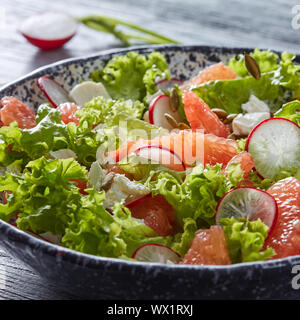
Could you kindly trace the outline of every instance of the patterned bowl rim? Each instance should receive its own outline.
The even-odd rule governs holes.
[[[232,272],[246,272],[249,268],[260,269],[280,269],[284,267],[293,265],[300,264],[300,255],[266,261],[260,261],[240,263],[222,266],[210,265],[178,265],[155,263],[128,261],[123,259],[97,256],[83,253],[41,240],[1,220],[0,221],[0,233],[7,233],[6,238],[18,244],[28,245],[35,252],[39,251],[44,254],[56,258],[60,258],[66,262],[87,267],[93,269],[105,264],[105,266],[115,270],[126,269],[130,271],[134,268],[143,270],[154,271],[159,268],[178,273],[179,274],[184,270],[192,272],[201,270],[216,271],[223,273]],[[154,50],[162,52],[174,51],[191,52],[210,52],[212,50],[221,54],[237,54],[245,51],[250,52],[255,48],[226,47],[194,45],[149,45],[147,46],[138,46],[126,48],[111,49],[88,55],[61,60],[41,67],[20,78],[5,85],[0,88],[0,95],[8,89],[14,89],[26,82],[26,81],[34,79],[45,74],[62,65],[66,66],[75,63],[83,63],[90,60],[103,59],[111,59],[112,56],[124,54],[131,51],[135,51],[142,54],[147,54]],[[300,56],[296,56],[296,61],[300,61]]]

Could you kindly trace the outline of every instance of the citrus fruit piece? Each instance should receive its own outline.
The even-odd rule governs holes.
[[[216,80],[231,80],[236,78],[236,73],[231,70],[221,62],[220,63],[214,64],[202,70],[194,77],[186,83],[180,88],[183,89],[183,90],[195,85],[199,85],[206,82]]]
[[[185,91],[183,94],[182,101],[183,101],[185,113],[188,121],[192,129],[203,129],[205,133],[209,133],[214,134],[221,137],[226,137],[230,134],[230,130],[226,126],[218,117],[215,113],[211,111],[209,107],[195,92],[191,91]]]
[[[258,173],[265,178],[273,179],[283,170],[287,170],[295,168],[300,168],[300,127],[295,123],[289,120],[282,118],[273,118],[262,121],[254,128],[249,135],[246,142],[246,151],[248,151],[254,159],[255,163],[255,167]]]
[[[228,163],[225,169],[225,173],[229,170],[231,165],[236,164],[240,164],[240,167],[241,169],[244,173],[243,178],[246,179],[250,176],[249,175],[250,171],[254,168],[254,160],[252,156],[247,152],[246,151],[242,151],[231,159]]]
[[[295,255],[300,255],[300,180],[293,177],[289,177],[277,182],[267,190],[276,200],[278,207],[278,218],[273,230],[269,237],[266,240],[265,247],[271,247],[276,251],[276,255],[270,259],[282,258]]]
[[[138,248],[134,253],[132,257],[132,258],[137,260],[138,261],[142,261],[156,263],[161,263],[165,264],[170,263],[176,264],[180,261],[180,257],[176,252],[169,248],[165,246],[157,244],[147,244]]]
[[[125,206],[131,210],[132,217],[139,219],[143,219],[146,225],[156,231],[158,235],[163,236],[173,235],[173,227],[175,223],[175,213],[173,207],[167,202],[163,196],[159,195],[152,197],[152,194],[149,194],[130,203]]]
[[[278,209],[277,204],[274,198],[268,193],[264,191],[258,189],[246,187],[240,187],[231,190],[224,195],[220,200],[217,206],[215,218],[215,223],[218,224],[221,219],[234,217],[235,218],[245,218],[254,221],[260,219],[264,224],[268,226],[268,233],[271,234],[274,227],[276,223],[278,216]]]
[[[28,129],[32,128],[36,126],[36,119],[35,114],[27,105],[20,101],[15,97],[3,97],[0,101],[0,108],[1,106],[0,115],[0,119],[4,126],[8,126],[11,122],[16,121],[19,128],[24,129]]]
[[[201,229],[196,232],[194,238],[188,251],[185,255],[183,259],[179,264],[207,265],[227,265],[231,264],[225,236],[224,232],[221,226],[214,226],[216,225],[210,227],[210,229]]]
[[[63,103],[58,106],[58,110],[59,110],[61,114],[61,118],[64,123],[67,124],[70,122],[74,122],[77,126],[79,124],[80,120],[81,119],[76,116],[75,115],[76,111],[77,111],[81,108],[74,103],[66,102],[64,103]]]

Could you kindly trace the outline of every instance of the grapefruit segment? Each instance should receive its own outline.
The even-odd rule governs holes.
[[[217,115],[211,111],[209,107],[195,92],[191,91],[184,91],[182,99],[184,106],[184,108],[187,119],[190,124],[192,129],[203,129],[205,133],[209,133],[214,134],[218,136],[226,138],[230,133],[230,131],[223,122],[221,122]]]
[[[126,207],[130,209],[132,217],[139,219],[143,219],[146,225],[156,231],[158,235],[163,236],[173,235],[173,228],[175,223],[176,217],[173,207],[167,202],[163,196],[157,195],[153,197],[149,194],[126,205]]]
[[[282,258],[295,255],[300,255],[300,180],[293,177],[287,178],[277,182],[267,190],[276,200],[278,207],[278,218],[273,230],[273,231],[266,240],[265,247],[271,247],[276,251],[276,255],[270,259]]]
[[[194,77],[181,87],[183,90],[187,89],[192,86],[197,85],[199,85],[206,82],[216,80],[232,80],[236,78],[236,73],[231,70],[226,66],[225,66],[223,62],[219,62],[221,63],[214,64],[202,70]]]
[[[225,235],[223,230],[221,226],[214,226],[216,225],[210,227],[210,229],[201,229],[197,231],[189,249],[180,263],[181,264],[206,265],[227,265],[231,264],[231,262],[227,246]]]
[[[75,115],[76,111],[77,111],[81,108],[74,103],[68,102],[64,102],[66,103],[63,103],[58,106],[58,110],[60,111],[62,120],[65,124],[68,124],[69,122],[73,122],[77,125],[79,124],[80,120],[81,119],[76,116]]]
[[[32,128],[36,126],[36,120],[35,113],[26,105],[15,97],[3,97],[0,101],[0,108],[1,106],[0,115],[1,123],[5,126],[9,126],[10,123],[16,121],[19,128],[24,129],[28,129]]]

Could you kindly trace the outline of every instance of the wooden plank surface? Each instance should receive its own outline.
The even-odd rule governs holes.
[[[287,50],[300,54],[300,30],[292,29],[293,6],[297,5],[298,0],[247,1],[239,0],[187,0],[183,1],[173,0],[81,0],[50,1],[42,0],[0,0],[0,85],[13,80],[43,65],[66,58],[90,54],[106,49],[120,46],[120,43],[108,34],[101,34],[80,25],[78,35],[63,48],[55,51],[42,52],[29,44],[17,31],[19,25],[27,17],[35,13],[51,9],[66,12],[74,16],[79,16],[87,14],[103,14],[123,19],[164,34],[185,44],[198,44],[228,46],[269,48],[279,50]],[[60,291],[53,283],[48,283],[21,263],[7,255],[4,251],[0,249],[0,299],[69,299],[80,298]]]

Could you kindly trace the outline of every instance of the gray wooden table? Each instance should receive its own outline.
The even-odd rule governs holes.
[[[61,1],[56,0],[0,0],[0,85],[12,81],[41,66],[62,59],[90,54],[109,48],[120,47],[120,43],[108,34],[102,34],[81,26],[78,33],[64,48],[55,51],[43,52],[32,46],[16,31],[23,19],[37,12],[48,10],[56,10],[69,13],[74,16],[79,16],[87,14],[100,14],[112,16],[126,20],[164,34],[185,44],[198,44],[243,47],[255,47],[289,51],[300,54],[300,29],[297,29],[298,21],[296,14],[292,12],[292,8],[299,3],[297,0],[272,0],[268,1],[254,0],[183,0],[70,0]],[[0,299],[70,299],[79,298],[66,293],[58,289],[55,283],[49,283],[30,270],[20,262],[15,260],[0,248]]]

